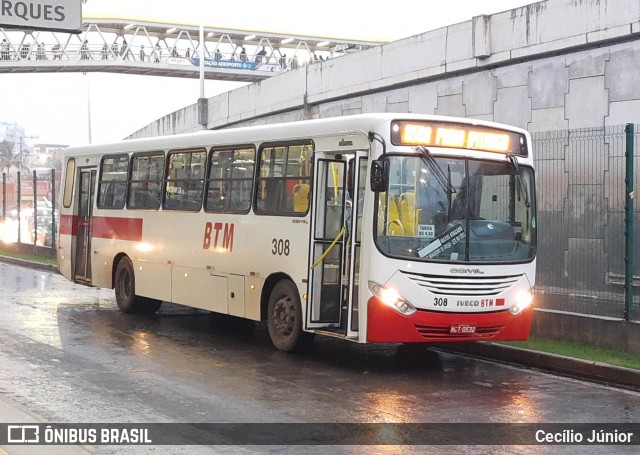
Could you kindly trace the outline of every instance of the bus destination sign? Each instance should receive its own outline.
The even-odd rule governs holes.
[[[57,31],[79,31],[82,24],[82,13],[81,0],[41,0],[31,1],[9,0],[0,0],[0,27],[27,29],[35,29]]]
[[[525,137],[520,133],[479,125],[445,122],[413,121],[393,121],[391,131],[391,142],[395,145],[417,145],[452,148],[527,156],[527,151]]]

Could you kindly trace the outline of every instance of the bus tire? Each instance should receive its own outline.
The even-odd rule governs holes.
[[[302,331],[302,311],[300,299],[297,288],[290,280],[281,280],[276,284],[272,290],[269,298],[267,314],[267,324],[270,337],[273,344],[277,349],[287,352],[298,352],[309,346],[313,339],[314,334]]]
[[[156,312],[159,308],[162,302],[158,300],[137,296],[135,293],[135,277],[131,260],[126,256],[121,258],[117,265],[114,280],[114,284],[116,300],[119,310],[125,313],[142,314],[151,314]]]

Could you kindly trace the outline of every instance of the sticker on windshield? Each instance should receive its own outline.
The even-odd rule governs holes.
[[[426,238],[431,239],[435,238],[435,225],[419,224],[418,225],[418,231],[417,236]]]
[[[457,243],[465,238],[465,234],[462,223],[457,223],[423,248],[418,251],[419,257],[431,259],[452,248]]]

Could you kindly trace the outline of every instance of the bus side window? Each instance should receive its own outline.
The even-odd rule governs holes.
[[[262,213],[274,215],[304,215],[308,212],[312,165],[313,147],[311,143],[281,144],[263,147],[260,152],[260,168],[256,196],[256,213]]]
[[[205,196],[205,210],[211,212],[234,213],[248,213],[250,209],[253,190],[255,150],[252,146],[232,149],[212,150],[209,159],[209,173],[207,177],[207,182]]]
[[[129,162],[129,158],[127,154],[119,154],[121,155],[104,156],[101,161],[100,178],[99,182],[97,207],[104,209],[123,209],[125,204],[126,182],[128,173]]]
[[[131,169],[128,190],[128,198],[127,207],[130,209],[151,209],[158,210],[161,204],[161,192],[164,163],[164,152],[153,152],[134,155],[131,161]]]
[[[173,151],[169,153],[169,163],[165,191],[165,201],[163,207],[166,210],[200,211],[202,205],[202,201],[204,181],[202,169],[206,158],[206,153],[204,149],[181,151],[177,152]]]
[[[63,200],[63,205],[65,208],[69,208],[72,202],[73,188],[74,179],[75,175],[75,160],[71,157],[67,162],[65,174],[65,178]]]

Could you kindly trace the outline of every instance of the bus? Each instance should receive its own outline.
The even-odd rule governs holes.
[[[208,131],[69,148],[66,153],[61,188],[61,214],[57,252],[59,270],[69,281],[114,290],[118,308],[125,313],[154,313],[164,301],[266,323],[273,346],[284,351],[297,351],[308,345],[317,333],[360,343],[377,342],[404,343],[526,339],[530,331],[536,260],[536,200],[531,139],[526,130],[484,121],[416,114],[364,114],[344,117]]]

